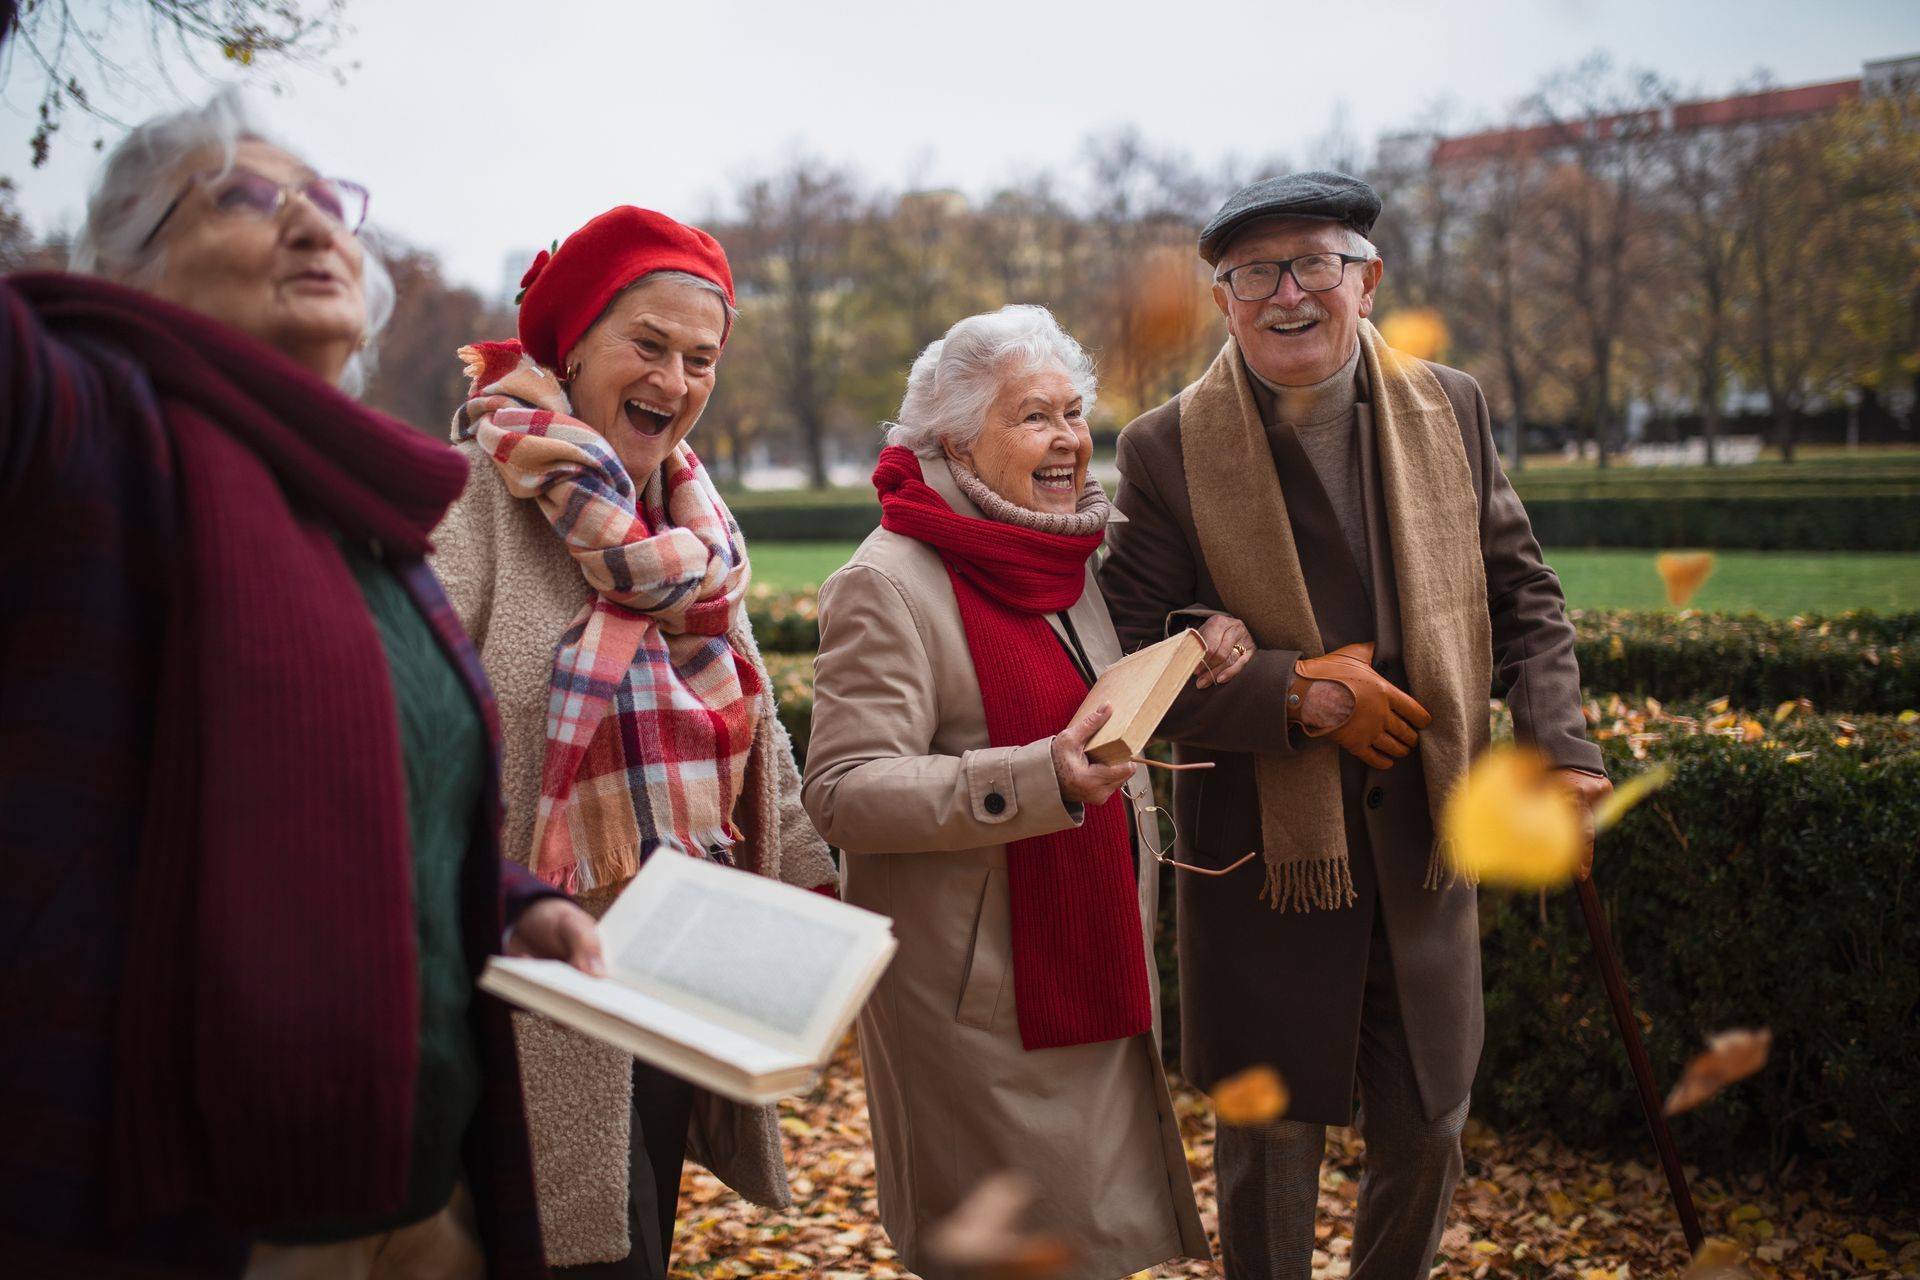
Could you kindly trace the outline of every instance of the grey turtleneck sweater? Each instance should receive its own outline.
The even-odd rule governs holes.
[[[1363,496],[1363,481],[1358,436],[1358,392],[1359,344],[1343,367],[1321,382],[1295,388],[1272,383],[1247,366],[1268,428],[1289,424],[1314,466],[1334,510],[1369,599],[1373,588]]]

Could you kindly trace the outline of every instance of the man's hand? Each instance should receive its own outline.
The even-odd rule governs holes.
[[[1415,700],[1372,669],[1374,647],[1372,642],[1345,646],[1319,658],[1300,658],[1296,664],[1296,678],[1314,682],[1307,686],[1294,716],[1312,737],[1326,736],[1374,769],[1386,769],[1409,754],[1418,741],[1418,731],[1431,724],[1431,714]],[[1327,702],[1333,695],[1321,695],[1315,708],[1315,690],[1325,683],[1340,686],[1352,701],[1344,718],[1328,723],[1337,710]]]
[[[1577,878],[1585,881],[1591,874],[1595,837],[1592,809],[1613,790],[1613,783],[1604,776],[1577,769],[1564,767],[1553,770],[1554,779],[1569,790],[1578,806],[1583,827],[1585,844]]]
[[[1052,739],[1052,761],[1063,800],[1094,805],[1103,803],[1132,776],[1135,766],[1129,762],[1113,765],[1104,765],[1090,759],[1085,752],[1086,746],[1111,716],[1111,706],[1103,703],[1071,724]]]
[[[606,970],[600,936],[594,918],[571,900],[559,897],[544,897],[529,905],[521,914],[507,936],[504,949],[508,956],[561,960],[592,976],[605,976]]]
[[[1206,646],[1203,669],[1195,680],[1195,687],[1201,689],[1228,683],[1246,667],[1255,652],[1255,644],[1246,626],[1239,619],[1226,615],[1216,615],[1208,617],[1196,633]]]

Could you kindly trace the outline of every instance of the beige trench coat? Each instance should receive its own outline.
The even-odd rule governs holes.
[[[924,1232],[986,1176],[1009,1167],[1030,1173],[1042,1189],[1036,1224],[1074,1242],[1077,1277],[1120,1277],[1177,1256],[1210,1257],[1158,1051],[1158,997],[1150,958],[1158,880],[1151,855],[1137,846],[1139,909],[1156,1011],[1153,1035],[1035,1052],[1022,1049],[1014,1008],[1006,844],[1066,828],[1078,820],[1060,796],[1047,740],[1014,748],[990,748],[981,697],[955,597],[941,560],[928,545],[880,529],[822,589],[813,725],[803,792],[808,812],[827,841],[841,848],[843,898],[892,917],[900,949],[859,1019],[883,1222],[907,1265],[929,1278],[943,1273],[924,1248]],[[1089,572],[1087,589],[1068,615],[1096,671],[1121,657],[1111,622]],[[938,458],[923,461],[925,478],[958,513],[983,519]],[[1152,803],[1144,777],[1127,785],[1138,806]]]

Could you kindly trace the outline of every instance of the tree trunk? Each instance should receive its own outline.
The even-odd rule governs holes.
[[[1720,372],[1717,345],[1710,343],[1702,357],[1700,395],[1702,433],[1705,449],[1705,461],[1708,466],[1718,466],[1718,438],[1721,420]]]

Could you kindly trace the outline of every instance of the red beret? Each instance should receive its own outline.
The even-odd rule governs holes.
[[[731,306],[734,295],[732,277],[724,250],[712,236],[658,212],[622,205],[596,217],[566,239],[553,253],[540,252],[524,276],[517,330],[523,347],[539,364],[560,373],[562,360],[621,290],[644,275],[661,271],[682,271],[719,284]]]

